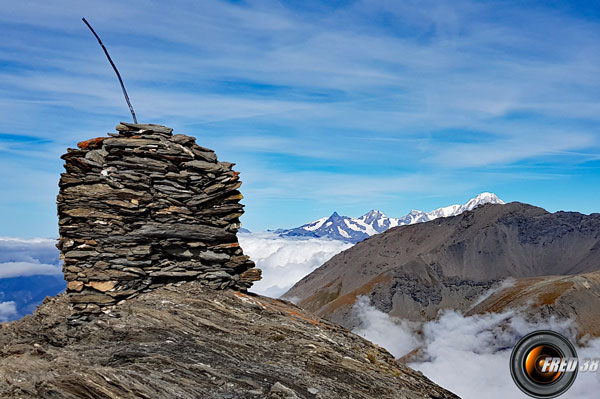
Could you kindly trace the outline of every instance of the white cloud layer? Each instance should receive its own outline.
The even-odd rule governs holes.
[[[356,328],[354,332],[385,348],[396,357],[400,357],[419,347],[420,343],[420,339],[414,334],[417,329],[417,325],[406,320],[394,319],[390,318],[387,314],[370,306],[369,299],[365,296],[360,296],[357,301],[353,310],[356,314],[361,323],[360,327]],[[389,334],[392,330],[393,334]]]
[[[59,266],[47,264],[24,262],[5,262],[0,264],[0,278],[7,278],[23,276],[44,275],[59,275],[63,273]]]
[[[0,302],[0,323],[5,322],[11,320],[15,316],[17,315],[17,311],[16,304],[14,301],[9,301],[5,302]]]
[[[251,291],[267,296],[278,297],[287,291],[295,283],[338,253],[353,245],[341,241],[312,238],[283,238],[273,233],[265,233],[241,233],[237,235],[240,245],[262,271],[262,280],[254,284]]]
[[[8,238],[0,238],[0,278],[6,278],[23,276],[42,275],[61,275],[62,273],[60,262],[58,256],[58,251],[55,245],[57,240],[40,238],[30,239]]]
[[[419,330],[416,325],[403,320],[394,319],[370,305],[369,300],[365,297],[360,297],[353,310],[361,322],[361,326],[353,331],[385,348],[396,357],[401,357],[420,346],[421,357],[408,364],[413,368],[421,371],[433,381],[455,393],[464,399],[499,399],[524,397],[512,380],[509,370],[509,359],[512,348],[521,337],[534,330],[549,329],[562,333],[573,341],[576,326],[572,322],[552,319],[542,323],[532,322],[515,311],[466,317],[455,311],[442,312],[437,320],[425,323]],[[600,372],[594,373],[579,373],[577,379],[568,392],[560,397],[567,399],[594,399],[598,397],[597,391],[600,386]],[[577,349],[579,359],[600,357],[600,338],[583,342]]]

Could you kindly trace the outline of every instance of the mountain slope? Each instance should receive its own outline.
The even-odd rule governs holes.
[[[476,304],[466,312],[467,316],[478,314],[503,312],[512,309],[526,310],[530,319],[555,317],[559,319],[573,319],[577,324],[580,330],[580,335],[586,333],[596,337],[600,336],[600,278],[600,271],[575,275],[522,278],[493,291],[491,295]]]
[[[49,299],[35,313],[19,321],[0,325],[0,397],[89,399],[112,398],[333,398],[458,398],[394,359],[389,353],[339,326],[318,318],[287,302],[259,296],[252,296],[229,290],[217,291],[202,287],[198,281],[164,287],[128,300],[113,311],[81,326],[68,325],[65,320],[71,312],[65,295]]]
[[[358,295],[369,295],[373,305],[390,315],[420,321],[433,319],[440,309],[451,308],[466,312],[484,292],[507,277],[520,278],[554,275],[570,275],[600,270],[600,214],[584,215],[576,213],[559,212],[552,214],[540,208],[520,203],[511,203],[504,205],[488,204],[453,217],[441,218],[425,223],[395,228],[370,238],[337,255],[295,285],[284,297],[294,298],[299,305],[348,327],[355,326],[350,310]]]
[[[379,211],[372,210],[357,219],[346,216],[340,216],[336,211],[329,217],[325,217],[296,228],[276,231],[282,236],[298,236],[323,237],[355,243],[394,227],[430,221],[442,217],[454,216],[487,203],[498,204],[505,204],[494,194],[485,192],[480,194],[463,205],[453,205],[437,209],[427,213],[419,210],[413,210],[408,214],[399,218],[391,218]]]

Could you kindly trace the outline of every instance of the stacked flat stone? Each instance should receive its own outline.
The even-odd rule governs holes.
[[[131,124],[122,122],[115,128],[119,133],[78,143],[78,149],[69,149],[64,156],[66,173],[61,174],[58,207],[60,239],[58,245],[64,263],[63,267],[68,293],[77,313],[81,315],[96,313],[125,299],[166,284],[187,280],[198,280],[215,289],[233,288],[245,290],[260,278],[260,272],[239,246],[236,235],[242,213],[239,173],[232,170],[234,164],[220,161],[212,150],[197,145],[194,138],[181,134],[173,135],[171,128],[149,124]]]

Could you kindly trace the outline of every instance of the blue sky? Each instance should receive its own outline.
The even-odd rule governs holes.
[[[85,16],[101,36],[121,72],[140,122],[165,124],[180,132],[198,137],[198,144],[215,149],[221,160],[236,162],[242,177],[246,208],[242,221],[251,230],[296,226],[335,211],[355,217],[375,207],[392,216],[404,215],[412,208],[427,210],[464,201],[482,191],[493,191],[506,201],[525,201],[555,211],[599,212],[600,180],[600,10],[590,2],[528,1],[328,1],[178,1],[105,1],[3,2],[0,17],[0,212],[0,236],[57,236],[55,200],[62,163],[58,156],[78,141],[106,134],[121,120],[131,119],[116,79],[101,50],[80,19]]]

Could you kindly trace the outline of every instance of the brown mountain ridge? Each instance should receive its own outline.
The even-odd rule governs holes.
[[[457,216],[437,219],[426,223],[397,227],[370,238],[335,256],[319,268],[298,282],[283,296],[320,315],[352,329],[357,323],[351,310],[358,296],[369,295],[373,306],[393,316],[416,321],[432,320],[441,309],[455,309],[463,312],[492,311],[491,301],[497,297],[492,296],[482,303],[477,303],[484,293],[507,278],[517,279],[516,286],[521,286],[520,280],[548,276],[573,276],[600,270],[600,214],[585,215],[573,212],[550,213],[541,208],[517,202],[506,204],[487,204]],[[530,301],[532,306],[555,306],[554,312],[569,314],[578,307],[585,313],[600,305],[596,279],[583,274],[579,288],[589,285],[590,289],[575,290],[569,283],[553,281],[553,294],[540,301]],[[522,306],[527,302],[522,296],[513,304],[509,294],[501,305],[502,310],[515,306]],[[577,300],[556,302],[563,294],[577,292]],[[531,291],[528,299],[538,298],[544,292]],[[586,301],[592,303],[591,307],[578,304]]]

